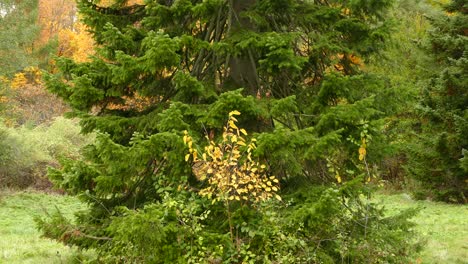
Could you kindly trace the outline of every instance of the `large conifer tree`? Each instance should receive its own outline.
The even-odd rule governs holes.
[[[190,166],[184,159],[186,151],[182,138],[184,129],[194,138],[194,149],[205,145],[204,136],[215,140],[220,136],[228,113],[233,110],[241,111],[238,125],[258,134],[257,158],[268,163],[270,172],[282,179],[283,189],[295,190],[296,179],[306,179],[311,182],[341,181],[345,171],[358,171],[358,148],[366,147],[362,139],[370,140],[379,118],[387,111],[377,92],[385,85],[373,76],[360,72],[362,61],[381,47],[387,35],[387,26],[382,20],[390,1],[374,0],[343,1],[283,0],[148,0],[143,4],[129,4],[120,0],[109,6],[101,6],[98,1],[80,0],[79,5],[84,22],[89,26],[96,42],[97,53],[86,63],[77,63],[62,57],[58,62],[60,72],[47,78],[48,88],[67,101],[73,109],[72,115],[80,117],[84,133],[99,131],[96,143],[86,148],[82,161],[64,161],[64,170],[51,172],[52,179],[68,192],[78,194],[90,204],[90,211],[79,216],[79,226],[70,229],[56,218],[54,224],[43,224],[46,235],[83,247],[94,247],[109,254],[133,256],[136,262],[140,257],[149,262],[187,261],[183,252],[190,255],[197,242],[190,242],[190,250],[174,246],[175,241],[182,243],[192,231],[174,220],[173,214],[190,212],[193,221],[192,211],[202,220],[199,203],[194,204],[194,190],[203,185],[193,174],[197,164]],[[225,221],[213,221],[204,228],[206,243],[221,244],[221,248],[206,250],[206,254],[215,254],[220,249],[223,261],[241,262],[230,257],[230,248],[223,248],[225,237]],[[334,217],[342,213],[333,197],[340,194],[331,191],[325,195],[310,227],[322,229]],[[285,256],[268,243],[252,238],[251,251],[263,252],[261,259],[294,256],[292,247]],[[257,237],[241,225],[243,217],[252,217],[240,206],[239,232]],[[327,255],[323,259],[345,257],[335,252],[336,243],[330,242]],[[238,254],[247,242],[239,238],[234,244]],[[111,236],[133,241],[135,250]],[[297,205],[304,211],[304,220],[312,213],[308,206]],[[129,209],[143,209],[152,214],[131,213]],[[336,232],[330,227],[323,229],[323,236]],[[266,228],[264,237],[271,237],[274,230]],[[211,209],[221,220],[222,211]],[[181,195],[186,195],[182,203],[175,202]],[[351,211],[352,219],[356,215],[364,211]],[[294,248],[305,254],[297,243]],[[160,227],[155,237],[154,225]],[[183,203],[186,209],[176,209]],[[362,237],[369,237],[365,230]]]
[[[213,0],[209,1],[149,1],[144,5],[125,5],[125,1],[119,1],[108,7],[102,7],[89,1],[82,1],[79,6],[85,21],[93,32],[99,52],[89,63],[77,64],[65,59],[60,59],[61,75],[51,76],[48,83],[50,90],[67,100],[80,118],[85,132],[97,130],[108,135],[110,141],[126,146],[136,131],[143,136],[157,135],[163,132],[176,134],[185,128],[199,134],[219,131],[229,111],[235,109],[242,112],[242,125],[255,132],[263,132],[258,153],[271,161],[276,175],[292,177],[305,174],[313,180],[329,180],[323,172],[317,172],[316,161],[327,155],[357,152],[356,145],[345,139],[350,136],[358,141],[363,128],[361,120],[376,120],[386,109],[376,92],[385,85],[369,75],[360,73],[359,67],[364,59],[379,48],[386,36],[387,26],[382,21],[383,14],[390,1],[236,1]]]

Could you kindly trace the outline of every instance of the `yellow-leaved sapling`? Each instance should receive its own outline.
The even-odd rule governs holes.
[[[274,176],[267,176],[266,165],[260,163],[252,158],[252,152],[256,147],[255,143],[256,139],[252,138],[248,144],[245,138],[248,135],[245,129],[239,128],[236,125],[237,119],[234,117],[241,114],[237,111],[233,111],[229,113],[229,117],[222,136],[222,141],[218,144],[209,139],[209,145],[205,147],[203,152],[199,153],[193,146],[193,140],[186,130],[184,133],[183,141],[189,147],[189,152],[185,157],[186,162],[192,158],[194,172],[199,180],[208,182],[208,186],[200,191],[200,195],[205,196],[213,200],[213,202],[228,200],[244,201],[246,203],[254,203],[274,198],[281,200],[281,197],[277,193],[279,189],[279,180]]]
[[[230,227],[231,238],[234,239],[233,229],[233,225],[231,221],[231,214],[230,203],[235,202],[245,205],[250,205],[273,198],[281,201],[281,197],[276,193],[279,191],[279,182],[276,177],[267,174],[266,166],[257,161],[252,158],[252,152],[256,147],[256,139],[252,138],[249,143],[245,138],[248,134],[246,130],[236,126],[237,120],[235,116],[241,115],[239,111],[232,111],[224,128],[221,143],[216,143],[207,136],[209,143],[205,148],[203,152],[199,152],[194,146],[192,137],[185,130],[183,139],[185,144],[188,146],[189,152],[185,157],[186,162],[191,159],[193,171],[197,178],[208,183],[207,187],[199,191],[200,195],[207,197],[214,203],[219,201],[224,203],[226,209]]]

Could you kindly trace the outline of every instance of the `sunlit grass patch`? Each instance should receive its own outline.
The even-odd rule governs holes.
[[[410,207],[421,207],[421,212],[412,220],[417,224],[416,229],[426,241],[424,248],[419,257],[414,263],[442,264],[443,263],[460,264],[467,263],[468,257],[468,206],[464,205],[458,205],[426,201],[416,201],[406,194],[396,194],[394,195],[379,195],[376,199],[383,202],[388,210],[388,214]]]
[[[40,237],[40,233],[36,228],[34,217],[40,215],[45,215],[45,210],[54,211],[55,207],[59,208],[65,215],[70,216],[77,210],[84,209],[84,205],[74,197],[40,193],[28,191],[24,192],[18,192],[0,191],[0,263],[70,263],[77,262],[82,256],[79,252],[52,240]]]

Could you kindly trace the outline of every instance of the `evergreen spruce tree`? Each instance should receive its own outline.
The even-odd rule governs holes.
[[[423,189],[430,195],[437,199],[452,202],[467,202],[467,189],[468,172],[463,164],[468,146],[468,82],[466,77],[468,73],[468,59],[467,54],[468,40],[466,26],[468,22],[466,1],[453,1],[445,7],[446,13],[432,19],[433,28],[430,32],[430,41],[436,64],[440,66],[440,73],[432,79],[423,92],[419,107],[420,121],[419,133],[415,145],[411,145],[410,160],[407,167],[410,174],[423,184]]]
[[[97,248],[102,261],[162,263],[220,263],[275,260],[284,263],[341,259],[358,260],[366,254],[379,258],[385,256],[368,249],[365,254],[359,250],[339,253],[337,248],[358,245],[357,240],[344,239],[342,244],[333,241],[316,243],[310,236],[319,233],[323,236],[352,235],[369,242],[371,231],[367,224],[354,226],[357,219],[368,219],[360,209],[344,212],[363,203],[344,204],[352,199],[337,199],[342,195],[357,195],[358,191],[349,186],[341,191],[324,191],[306,204],[297,203],[298,212],[290,215],[298,224],[289,221],[277,222],[283,219],[275,213],[259,214],[262,210],[240,204],[226,210],[199,197],[197,191],[207,184],[196,177],[197,162],[185,162],[187,150],[182,139],[185,131],[193,138],[193,149],[201,149],[208,144],[205,139],[217,140],[221,136],[228,114],[235,109],[241,113],[238,125],[258,137],[258,145],[254,156],[268,165],[269,172],[279,178],[285,191],[295,192],[298,187],[294,182],[328,182],[353,178],[352,173],[358,174],[366,153],[366,144],[374,135],[386,110],[378,92],[386,85],[373,76],[360,71],[364,59],[379,49],[387,36],[388,26],[382,20],[391,2],[379,0],[354,1],[268,0],[148,0],[143,4],[129,4],[121,0],[105,6],[96,1],[80,0],[79,6],[84,22],[89,28],[96,42],[97,53],[86,63],[77,63],[62,57],[57,62],[61,72],[47,77],[48,88],[67,101],[73,109],[72,115],[81,118],[83,132],[99,132],[96,142],[84,149],[84,160],[65,160],[63,170],[51,170],[50,177],[67,192],[80,195],[90,206],[90,210],[79,215],[77,225],[72,225],[58,214],[50,222],[39,221],[46,235],[83,248]],[[236,224],[237,237],[229,237],[228,218]],[[383,250],[382,237],[376,239],[368,247]],[[377,231],[379,212],[373,211]],[[292,234],[306,224],[307,231]],[[339,224],[322,229],[333,220]],[[407,244],[392,243],[396,248]],[[404,228],[394,224],[391,229]]]
[[[125,1],[119,1],[108,7],[101,7],[89,1],[81,1],[80,8],[85,22],[91,29],[100,52],[89,63],[77,64],[62,58],[58,63],[62,70],[61,75],[49,77],[49,89],[69,102],[74,109],[74,114],[81,117],[84,133],[96,130],[106,134],[115,143],[127,145],[136,131],[145,136],[188,129],[200,135],[208,132],[218,135],[228,112],[235,109],[242,113],[241,124],[252,132],[261,132],[258,154],[270,161],[275,174],[287,177],[308,175],[312,181],[329,181],[327,174],[319,164],[327,156],[357,153],[357,146],[346,138],[360,141],[364,120],[371,122],[383,116],[386,110],[384,102],[377,92],[387,85],[370,74],[363,74],[359,69],[365,58],[379,49],[387,36],[388,26],[381,21],[390,1],[317,1],[191,1],[149,1],[144,5],[125,5]],[[337,159],[346,164],[347,157]]]

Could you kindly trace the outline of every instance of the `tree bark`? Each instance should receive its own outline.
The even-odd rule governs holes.
[[[256,60],[253,56],[254,53],[248,48],[248,49],[238,56],[232,57],[228,60],[229,73],[228,78],[237,86],[245,88],[249,94],[255,95],[257,93],[260,86],[257,71],[257,64]],[[249,19],[242,15],[242,12],[246,11],[256,4],[257,0],[229,0],[231,15],[230,35],[244,30],[255,31],[255,26]]]

